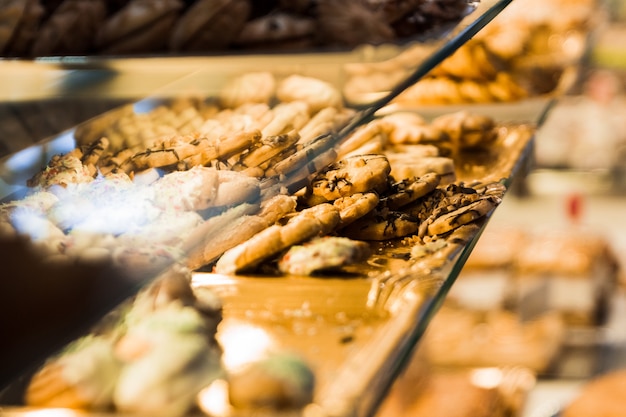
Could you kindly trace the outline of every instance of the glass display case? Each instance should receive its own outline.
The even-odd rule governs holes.
[[[222,316],[218,335],[225,365],[244,359],[236,347],[247,346],[248,356],[270,347],[302,355],[315,374],[315,390],[311,402],[292,413],[309,416],[372,416],[396,377],[400,374],[429,323],[446,296],[497,204],[477,219],[444,234],[440,244],[424,245],[424,251],[411,257],[411,246],[377,242],[371,243],[372,256],[351,269],[314,276],[291,274],[227,273],[200,267],[191,274],[191,285],[198,293],[208,289],[222,301]],[[6,104],[14,109],[23,104],[24,114],[29,113],[27,101],[54,103],[96,103],[93,114],[87,111],[71,121],[72,126],[60,133],[31,135],[30,141],[2,158],[0,192],[5,206],[33,195],[30,183],[56,155],[68,155],[85,144],[84,137],[97,136],[126,117],[147,116],[163,108],[173,109],[183,97],[194,103],[211,103],[230,82],[247,73],[270,73],[279,81],[293,74],[315,78],[338,90],[345,84],[347,63],[380,62],[397,55],[406,45],[363,46],[347,52],[241,55],[198,57],[160,57],[128,58],[80,57],[2,62],[3,71],[14,74],[23,72],[24,102]],[[298,173],[262,177],[254,205],[284,191],[295,195],[313,176],[333,161],[321,157],[336,151],[361,130],[394,111],[382,112],[400,93],[418,81],[480,31],[511,2],[500,0],[468,16],[454,29],[436,40],[431,54],[421,59],[407,76],[384,95],[348,108],[349,114],[323,135],[323,149],[314,148],[321,140],[310,141],[299,149],[306,160]],[[98,278],[75,296],[80,298],[71,327],[58,330],[49,344],[46,338],[28,341],[40,345],[37,352],[23,350],[18,375],[12,375],[0,398],[5,415],[27,415],[28,409],[21,403],[26,383],[43,360],[109,316],[104,312],[117,311],[162,274],[187,257],[187,253],[162,257],[159,262],[145,262],[137,269],[105,270],[113,285],[109,287]],[[533,157],[534,123],[502,120],[495,125],[497,134],[490,147],[477,152],[461,152],[455,156],[456,180],[481,193],[493,186],[497,202]],[[210,244],[215,225],[206,224],[225,213],[203,208],[200,231]],[[248,215],[250,201],[244,200],[230,207],[243,210],[226,212],[224,223]],[[41,267],[19,271],[22,285],[44,291],[45,283],[29,283],[30,274],[41,274]],[[197,397],[197,407],[212,416],[221,414],[210,407],[211,393],[204,391]],[[80,217],[84,209],[95,210],[102,201],[91,195],[85,205],[72,215]],[[51,270],[50,276],[67,276],[66,264]],[[539,115],[548,109],[549,101],[541,101],[533,110]],[[230,409],[224,416],[260,412]],[[43,80],[43,89],[29,79]],[[83,308],[96,299],[97,308]],[[290,162],[296,159],[289,155],[282,157]],[[45,322],[45,313],[37,318]],[[61,302],[71,304],[72,298]]]

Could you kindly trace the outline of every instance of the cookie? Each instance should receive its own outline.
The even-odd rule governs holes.
[[[338,229],[344,228],[355,221],[371,212],[378,204],[380,200],[377,193],[371,192],[366,193],[358,193],[335,200],[332,204],[339,210],[341,221]]]
[[[424,196],[434,190],[441,183],[441,175],[431,172],[419,177],[413,177],[409,179],[408,178],[392,184],[390,192],[383,199],[384,204],[391,210],[395,210],[412,202]]]
[[[419,223],[417,219],[403,212],[384,210],[376,210],[354,222],[342,230],[342,235],[352,239],[368,241],[381,241],[400,238],[417,233],[419,227]]]
[[[497,202],[491,199],[483,198],[439,217],[426,226],[426,234],[432,236],[445,234],[463,225],[465,225],[485,216],[493,210],[497,206]]]
[[[343,159],[332,165],[314,177],[309,188],[309,195],[307,199],[310,206],[318,202],[330,201],[353,194],[374,191],[383,191],[386,187],[391,167],[386,157],[379,154],[369,154],[350,157]]]

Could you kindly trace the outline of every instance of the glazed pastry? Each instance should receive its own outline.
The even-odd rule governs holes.
[[[59,155],[53,156],[47,167],[27,181],[27,185],[34,188],[47,189],[55,185],[66,187],[73,184],[86,183],[91,183],[94,179],[89,169],[83,165],[79,158],[70,153],[65,155]]]

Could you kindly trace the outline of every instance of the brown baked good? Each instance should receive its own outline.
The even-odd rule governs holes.
[[[18,0],[4,2],[0,10],[0,52],[4,52],[12,37],[21,19],[25,12],[26,2]]]
[[[169,41],[169,48],[173,51],[198,51],[217,50],[225,48],[235,39],[250,15],[251,5],[249,0],[198,0],[191,5],[178,20],[172,31]]]
[[[564,340],[565,328],[563,321],[557,313],[547,313],[531,321],[522,322],[517,314],[502,310],[483,312],[456,307],[447,303],[434,317],[423,340],[427,358],[431,363],[441,366],[482,367],[495,366],[522,366],[537,372],[546,370],[560,350]]]
[[[587,231],[581,234],[580,230],[569,231],[554,230],[550,232],[537,233],[530,243],[524,246],[517,255],[515,264],[516,282],[520,296],[531,281],[544,280],[547,285],[547,301],[548,307],[560,312],[570,325],[597,325],[603,323],[608,313],[608,302],[617,283],[619,267],[607,241],[603,236]]]
[[[525,368],[479,368],[460,370],[428,368],[414,358],[406,374],[399,377],[379,410],[377,417],[415,416],[450,417],[494,417],[519,415],[523,407],[528,391],[534,386],[535,376]]]
[[[96,33],[105,20],[107,11],[105,2],[101,0],[88,1],[78,0],[65,0],[52,14],[39,30],[37,38],[32,47],[31,55],[36,56],[63,55],[79,55],[91,52]]]
[[[95,44],[100,53],[109,54],[125,54],[158,52],[166,49],[171,30],[183,6],[181,0],[133,0],[108,19],[98,32]]]
[[[586,417],[590,416],[603,417],[621,417],[625,415],[626,409],[626,369],[618,369],[597,377],[593,379],[583,386],[579,394],[566,406],[560,415],[563,417]]]
[[[44,13],[44,9],[38,0],[28,0],[22,16],[14,32],[9,44],[3,53],[8,56],[15,56],[20,57],[25,56],[29,56],[30,49],[37,36],[39,28],[43,18]]]

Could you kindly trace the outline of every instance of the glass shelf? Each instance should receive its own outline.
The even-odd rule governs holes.
[[[343,416],[366,417],[372,415],[395,378],[399,374],[462,267],[488,219],[459,237],[460,244],[452,245],[442,264],[435,266],[417,263],[365,279],[262,279],[222,276],[200,272],[194,273],[193,286],[210,286],[222,297],[224,305],[224,326],[235,325],[244,318],[248,320],[261,310],[270,315],[258,314],[256,323],[274,335],[281,334],[281,345],[304,353],[318,370],[319,390],[314,404],[306,410],[308,416]],[[148,111],[161,100],[187,94],[214,97],[227,80],[249,71],[269,71],[278,76],[297,73],[318,78],[340,87],[344,79],[343,67],[346,63],[383,60],[397,52],[398,45],[357,49],[351,52],[245,56],[127,58],[123,59],[83,58],[0,63],[0,72],[41,71],[55,81],[23,91],[22,100],[46,101],[52,98],[98,100],[107,99],[133,102],[136,113]],[[403,90],[417,81],[471,38],[512,1],[499,0],[477,16],[471,14],[447,36],[434,41],[439,45],[434,52],[417,65],[415,71],[383,97],[359,108],[354,117],[336,136],[336,144],[359,127],[376,117],[376,113]],[[71,128],[23,149],[4,157],[0,162],[0,198],[7,202],[26,193],[25,181],[55,154],[68,152],[76,146],[74,135],[76,128]],[[508,141],[506,161],[497,161],[507,174],[501,180],[508,186],[521,166],[530,158],[533,136],[529,130]],[[158,274],[119,286],[119,292],[91,293],[105,309],[112,310]],[[25,415],[26,410],[10,407],[23,379],[19,378],[0,394],[0,402],[10,406],[2,410],[5,415]],[[52,343],[34,357],[20,358],[27,373],[27,360],[38,362],[44,353],[51,354],[60,346]],[[84,316],[73,330],[84,329],[98,319],[94,316]],[[87,121],[88,123],[116,116],[116,108]],[[383,286],[386,292],[384,302],[376,304],[372,300]]]

